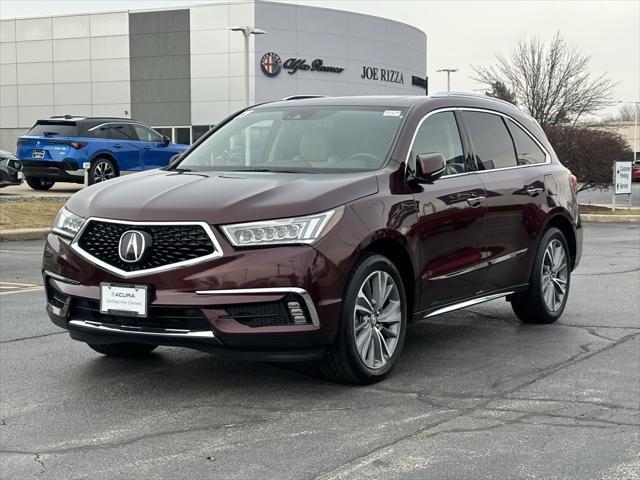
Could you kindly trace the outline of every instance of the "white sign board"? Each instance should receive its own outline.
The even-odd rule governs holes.
[[[632,162],[615,162],[614,177],[614,194],[631,194],[632,174]]]

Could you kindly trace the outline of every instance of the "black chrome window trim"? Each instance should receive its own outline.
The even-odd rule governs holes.
[[[405,161],[405,175],[406,175],[410,159],[411,153],[417,134],[421,127],[423,122],[433,115],[438,113],[450,111],[457,112],[472,111],[497,115],[512,121],[524,131],[541,149],[545,155],[545,162],[541,163],[522,165],[518,165],[493,169],[483,170],[478,170],[442,176],[441,180],[445,180],[449,178],[472,174],[478,174],[523,168],[537,167],[550,164],[551,162],[551,157],[548,151],[526,127],[509,115],[502,112],[487,109],[472,107],[445,107],[431,111],[424,115],[416,127],[414,131]]]
[[[88,217],[80,230],[75,236],[71,244],[72,250],[85,259],[96,266],[124,278],[133,278],[168,271],[201,263],[210,260],[222,257],[223,255],[222,249],[210,225],[205,222],[193,221],[177,222],[173,222],[151,221],[153,222],[141,221],[119,220],[99,217]],[[136,228],[136,226],[182,226],[197,225],[202,227],[211,240],[215,250],[213,253],[197,258],[174,263],[168,265],[128,272],[113,266],[95,257],[84,250],[79,245],[80,238],[91,221],[128,225],[132,228]]]

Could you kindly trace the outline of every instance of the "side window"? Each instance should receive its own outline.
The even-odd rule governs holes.
[[[494,114],[479,112],[463,111],[465,121],[473,146],[477,158],[479,170],[485,170],[512,167],[517,165],[514,145],[508,130],[501,116]]]
[[[156,132],[144,126],[140,125],[132,124],[132,126],[136,134],[138,140],[142,141],[155,142],[162,142],[162,137]]]
[[[460,136],[456,120],[453,112],[437,113],[427,118],[421,125],[416,135],[412,148],[409,166],[415,171],[415,160],[417,155],[427,153],[440,153],[444,155],[447,166],[444,176],[459,173],[465,172],[465,164],[463,150]]]
[[[516,149],[518,165],[527,165],[545,163],[546,159],[545,153],[531,137],[531,136],[511,120],[507,119],[507,125],[514,141]]]
[[[135,133],[129,124],[108,124],[107,138],[115,140],[137,140]]]

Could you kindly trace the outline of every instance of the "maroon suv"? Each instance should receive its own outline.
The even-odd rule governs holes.
[[[571,273],[581,257],[582,232],[573,175],[559,162],[538,123],[509,104],[477,95],[450,94],[427,97],[351,97],[298,99],[254,106],[228,118],[165,169],[143,172],[91,186],[74,195],[60,212],[46,243],[43,265],[49,315],[53,322],[100,353],[117,356],[137,356],[149,353],[158,345],[181,346],[243,358],[270,361],[321,361],[325,374],[339,382],[366,383],[382,379],[398,361],[409,322],[505,296],[517,316],[526,323],[552,323],[561,316],[567,301]]]

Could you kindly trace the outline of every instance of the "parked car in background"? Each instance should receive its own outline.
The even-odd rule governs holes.
[[[637,162],[632,164],[632,181],[640,181],[640,162]]]
[[[524,323],[551,324],[561,316],[568,300],[572,270],[579,264],[582,248],[582,228],[576,196],[576,178],[559,161],[539,124],[511,104],[483,96],[449,94],[440,96],[339,97],[292,100],[254,106],[220,124],[169,167],[90,187],[74,194],[59,214],[45,244],[43,271],[50,319],[101,354],[133,357],[147,354],[159,345],[179,346],[266,361],[321,361],[326,376],[340,382],[369,383],[385,378],[399,359],[409,322],[504,297]]]
[[[17,185],[21,184],[23,179],[22,164],[20,160],[13,154],[4,150],[0,150],[0,188],[12,185]]]
[[[171,143],[168,137],[163,136],[146,125],[131,119],[106,117],[78,117],[66,115],[38,120],[26,135],[19,138],[17,145],[17,156],[22,160],[25,178],[30,187],[37,190],[48,190],[57,182],[83,183],[84,179],[83,163],[90,162],[88,184],[98,183],[124,174],[162,167],[168,164],[171,157],[184,151],[189,146]]]

